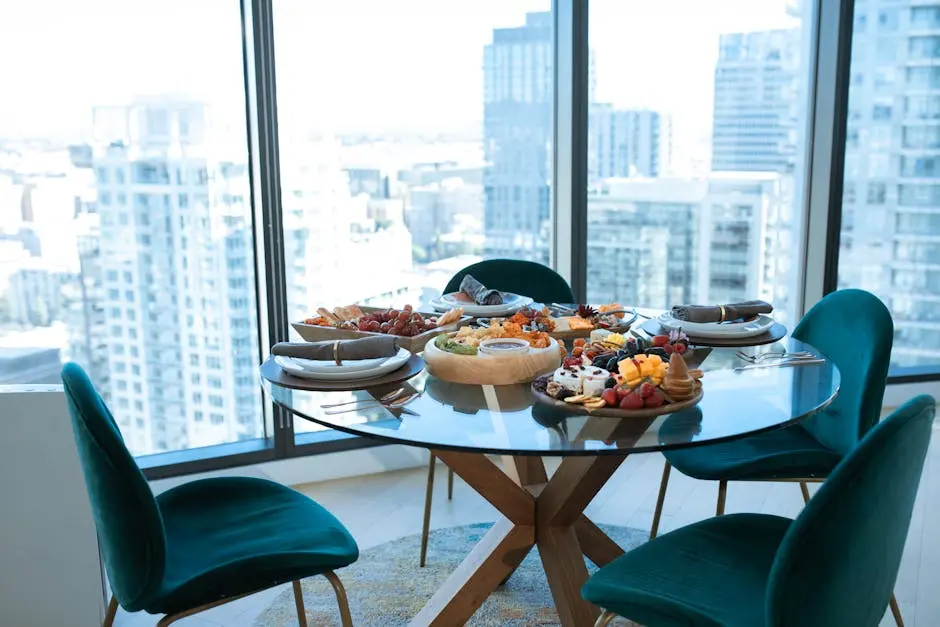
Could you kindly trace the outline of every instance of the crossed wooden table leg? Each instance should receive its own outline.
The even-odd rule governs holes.
[[[581,598],[580,590],[588,577],[584,556],[601,567],[623,554],[623,550],[583,514],[584,510],[625,459],[625,455],[609,455],[594,457],[566,457],[549,480],[541,459],[537,457],[505,457],[503,470],[483,454],[432,450],[434,454],[499,511],[503,515],[438,590],[410,624],[414,627],[428,625],[451,627],[464,624],[496,588],[513,573],[533,547],[537,546],[562,625],[566,627],[591,627],[601,611]]]

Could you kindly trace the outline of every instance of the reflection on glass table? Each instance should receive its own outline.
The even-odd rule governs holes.
[[[326,427],[368,437],[424,447],[515,455],[561,456],[654,451],[731,439],[791,424],[824,408],[838,394],[839,370],[831,363],[735,371],[734,367],[748,365],[732,348],[697,349],[693,358],[705,372],[703,399],[695,408],[651,419],[629,419],[574,415],[535,401],[528,384],[505,386],[464,385],[442,381],[424,373],[404,383],[367,390],[329,393],[301,391],[264,383],[273,400],[299,417]],[[402,387],[419,393],[402,408],[387,409],[375,400]],[[817,352],[814,348],[793,339],[760,349]],[[338,407],[321,407],[354,400],[362,401]]]

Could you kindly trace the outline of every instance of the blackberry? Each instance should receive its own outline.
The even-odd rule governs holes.
[[[611,388],[615,387],[617,383],[615,378],[613,377],[609,377],[605,382],[605,388]]]
[[[556,396],[557,399],[562,401],[569,397],[574,395],[575,393],[569,389],[565,388],[558,392]]]

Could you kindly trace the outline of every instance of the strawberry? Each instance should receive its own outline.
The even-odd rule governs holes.
[[[661,393],[655,390],[652,394],[644,399],[644,406],[648,408],[653,408],[662,406],[664,404],[665,400]]]
[[[606,388],[602,393],[601,397],[609,407],[610,406],[614,407],[618,405],[618,398],[616,390],[613,388]]]
[[[687,350],[687,345],[685,344],[680,342],[675,345],[675,352],[681,355],[685,353]]]
[[[652,338],[652,345],[655,347],[661,347],[666,345],[669,341],[669,337],[666,335],[657,335]]]
[[[664,351],[669,355],[671,355],[675,350],[675,346],[667,343],[663,347]]]
[[[641,409],[644,405],[644,401],[638,393],[631,392],[622,399],[619,405],[621,409],[632,410]]]
[[[638,390],[639,395],[643,398],[646,399],[653,395],[655,391],[655,387],[652,383],[648,382],[643,382],[640,386]]]
[[[622,401],[623,398],[632,391],[630,387],[626,385],[620,385],[615,388],[616,390],[618,401]]]

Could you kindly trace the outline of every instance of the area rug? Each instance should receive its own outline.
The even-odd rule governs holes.
[[[412,535],[363,551],[356,563],[338,572],[347,591],[353,622],[356,627],[389,627],[406,625],[490,528],[491,522],[435,530],[430,533],[427,565],[423,568],[418,566],[420,535]],[[529,627],[559,625],[551,594],[536,549],[533,549],[507,583],[490,596],[467,624],[471,626]],[[339,626],[340,622],[333,589],[323,577],[314,577],[302,582],[308,623],[312,627]],[[256,619],[255,627],[293,627],[298,624],[292,591],[289,587]],[[648,539],[648,532],[624,527],[599,525],[611,538],[626,550],[637,546]],[[596,569],[587,561],[589,573]]]

